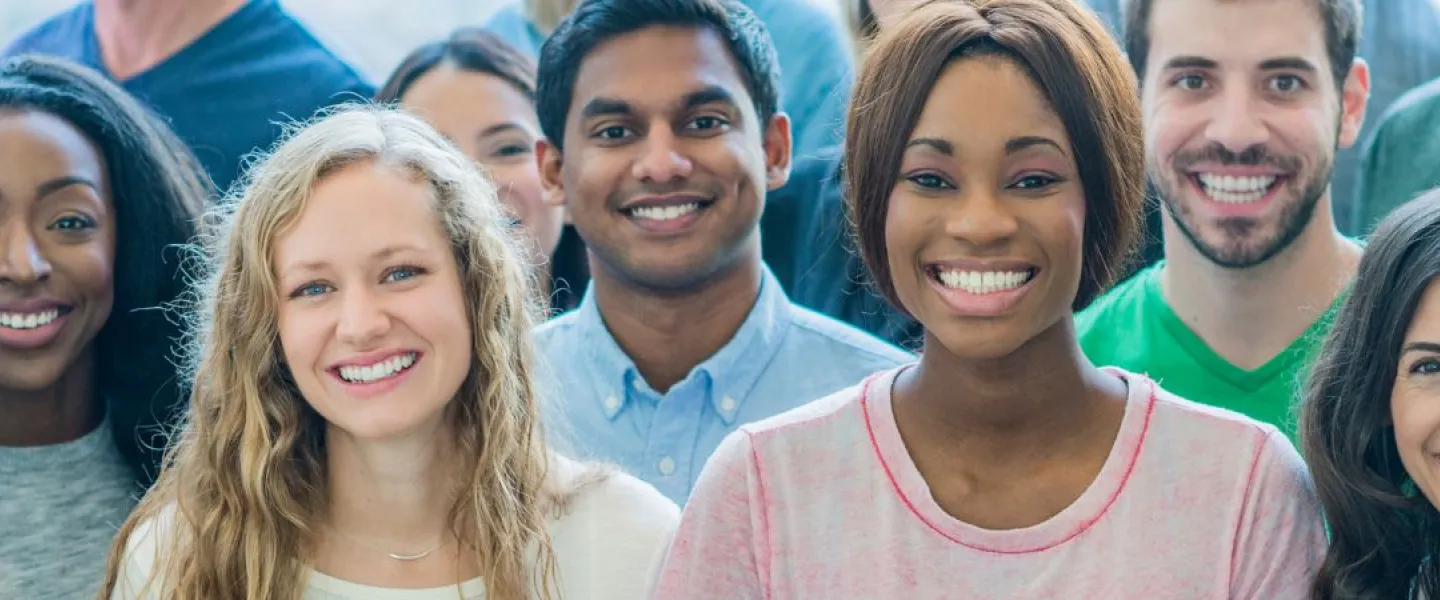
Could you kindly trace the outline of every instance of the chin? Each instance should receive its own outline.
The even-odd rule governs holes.
[[[357,441],[378,442],[397,440],[419,436],[426,438],[433,438],[443,419],[442,413],[428,414],[416,414],[413,410],[405,414],[388,414],[380,413],[347,415],[327,420],[332,433],[340,433]]]
[[[997,328],[993,331],[984,331],[990,327],[975,327],[964,324],[955,325],[928,331],[925,350],[930,351],[938,345],[948,354],[954,357],[970,361],[990,361],[1003,359],[1014,354],[1032,338]]]

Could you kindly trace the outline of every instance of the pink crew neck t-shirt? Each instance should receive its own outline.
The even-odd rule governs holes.
[[[899,369],[873,376],[861,384],[781,415],[743,427],[729,436],[707,464],[688,503],[654,595],[659,600],[811,599],[816,600],[1045,599],[1284,600],[1305,598],[1327,544],[1319,504],[1304,463],[1286,437],[1270,425],[1172,396],[1142,376],[1111,369],[1129,382],[1129,398],[1116,441],[1097,478],[1073,504],[1045,522],[1018,530],[987,530],[957,520],[939,507],[906,450],[893,417],[890,390]]]

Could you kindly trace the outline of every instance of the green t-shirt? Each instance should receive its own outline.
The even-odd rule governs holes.
[[[1100,366],[1114,366],[1150,376],[1165,389],[1188,400],[1227,409],[1276,426],[1295,441],[1296,425],[1292,410],[1306,368],[1319,347],[1339,304],[1339,299],[1301,336],[1257,370],[1242,370],[1217,354],[1175,314],[1164,298],[1161,282],[1162,262],[1147,268],[1113,289],[1075,317],[1080,344],[1092,362]]]

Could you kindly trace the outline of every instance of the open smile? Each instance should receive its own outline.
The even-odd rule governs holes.
[[[998,317],[1010,312],[1029,292],[1040,270],[1037,266],[1020,262],[1008,261],[1001,264],[973,264],[931,263],[924,266],[925,272],[931,285],[949,307],[961,316],[972,317]]]
[[[677,195],[671,196],[645,198],[631,203],[619,209],[620,213],[633,223],[642,229],[653,233],[670,234],[681,233],[691,228],[715,202],[713,199],[692,195]]]

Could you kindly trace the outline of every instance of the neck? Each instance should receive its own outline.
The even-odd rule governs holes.
[[[966,464],[1002,465],[1040,458],[1035,448],[1063,448],[1097,428],[1107,427],[1104,416],[1114,414],[1116,398],[1126,397],[1123,381],[1094,367],[1085,357],[1077,341],[1072,318],[1066,317],[1009,355],[992,360],[972,360],[954,355],[927,332],[925,351],[916,367],[903,373],[895,386],[895,413],[904,433],[906,424],[926,439],[945,440],[954,456],[970,457]]]
[[[95,0],[95,31],[104,65],[114,79],[123,81],[151,68],[183,49],[210,29],[243,6],[249,0]]]
[[[93,354],[86,350],[52,387],[36,391],[0,390],[0,438],[0,446],[16,447],[53,445],[73,441],[95,430],[102,420],[104,412],[95,392],[95,371]]]
[[[757,251],[707,283],[682,293],[661,293],[624,283],[593,259],[595,300],[608,330],[619,346],[635,364],[638,371],[652,389],[663,394],[698,365],[715,354],[731,340],[750,313],[757,300],[762,277],[762,267]]]
[[[1355,275],[1362,250],[1335,229],[1328,196],[1318,203],[1311,223],[1286,249],[1262,264],[1240,269],[1219,267],[1200,254],[1167,215],[1163,224],[1166,262],[1161,280],[1166,301],[1187,326],[1229,363],[1251,371],[1272,359],[1310,328],[1331,306]]]
[[[329,497],[327,524],[351,542],[357,541],[379,551],[403,553],[423,552],[444,540],[449,527],[449,511],[455,497],[445,445],[435,443],[436,439],[450,439],[439,425],[424,434],[410,434],[401,439],[381,441],[359,440],[331,425],[326,433]]]

